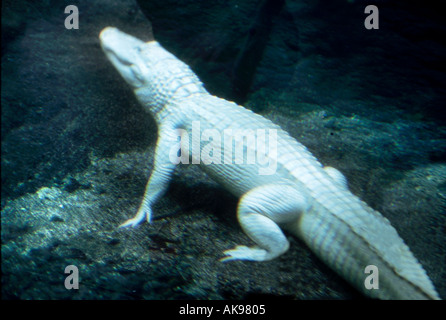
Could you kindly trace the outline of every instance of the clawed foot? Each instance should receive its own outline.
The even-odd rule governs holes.
[[[131,227],[135,227],[144,219],[140,219],[136,217],[129,219],[120,225],[119,224],[119,228],[123,228],[131,226]]]
[[[139,224],[145,219],[146,219],[148,223],[151,223],[151,210],[146,208],[140,208],[137,213],[136,216],[126,221],[120,225],[119,224],[119,228],[130,227],[128,226],[135,227]]]
[[[260,261],[264,261],[267,255],[267,251],[263,249],[254,247],[254,248],[247,247],[247,246],[240,245],[238,246],[237,246],[233,249],[224,251],[224,255],[225,253],[226,257],[221,258],[220,261],[225,262],[235,260],[243,260]]]

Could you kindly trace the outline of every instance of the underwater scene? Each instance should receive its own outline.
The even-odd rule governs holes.
[[[2,1],[1,85],[1,300],[297,300],[446,299],[446,23],[439,2],[430,1],[296,0],[80,0]],[[184,309],[189,315],[201,310]]]

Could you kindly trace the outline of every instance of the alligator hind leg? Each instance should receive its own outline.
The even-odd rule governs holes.
[[[290,244],[278,224],[285,224],[297,220],[307,207],[307,203],[304,196],[296,189],[288,185],[275,185],[271,184],[256,188],[246,193],[240,200],[237,211],[237,216],[241,226],[246,234],[258,245],[251,247],[240,245],[223,253],[227,256],[220,261],[242,260],[265,261],[274,259],[288,250]]]

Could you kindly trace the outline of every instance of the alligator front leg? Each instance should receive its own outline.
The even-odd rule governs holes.
[[[238,206],[237,217],[244,231],[258,245],[254,247],[249,247],[241,245],[237,246],[233,249],[224,251],[225,256],[221,261],[240,260],[266,261],[273,259],[287,251],[289,247],[289,243],[279,225],[290,223],[298,219],[308,206],[305,197],[297,190],[293,187],[286,185],[274,185],[270,184],[259,187],[252,190],[247,193],[241,198]]]
[[[136,215],[119,226],[120,227],[126,227],[130,226],[135,227],[145,219],[150,223],[152,216],[152,205],[163,195],[166,190],[173,174],[176,164],[172,162],[169,156],[173,147],[178,143],[178,138],[179,134],[173,125],[165,125],[160,127],[159,131],[159,135],[155,152],[154,167],[146,187],[144,197]]]

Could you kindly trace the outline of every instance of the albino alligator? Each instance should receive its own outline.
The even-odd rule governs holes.
[[[344,176],[336,169],[322,166],[306,148],[270,121],[234,103],[211,95],[207,92],[198,78],[187,65],[168,52],[156,41],[144,42],[109,26],[100,33],[100,40],[103,51],[121,75],[130,85],[139,101],[156,119],[159,129],[153,170],[145,191],[144,199],[135,217],[120,226],[135,226],[144,220],[151,221],[153,205],[165,192],[179,158],[184,162],[189,162],[189,151],[192,150],[192,163],[200,163],[202,169],[240,199],[237,211],[237,217],[244,231],[258,245],[254,247],[240,246],[224,252],[225,256],[222,261],[241,260],[268,261],[288,251],[289,243],[282,230],[286,230],[303,240],[314,253],[329,266],[367,296],[386,299],[439,299],[437,292],[423,268],[386,218],[363,202],[349,191]],[[379,289],[366,289],[366,267],[370,265],[375,266],[379,272]],[[239,134],[242,129],[254,133],[254,141]],[[250,153],[256,155],[254,163],[247,161]],[[204,135],[208,143],[203,147],[200,142]],[[232,145],[236,149],[241,147],[242,153],[232,152]],[[222,146],[222,135],[226,143]]]

